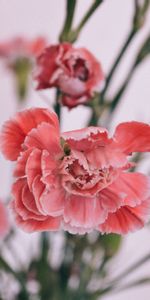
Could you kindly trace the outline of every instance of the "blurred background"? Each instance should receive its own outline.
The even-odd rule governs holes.
[[[19,36],[31,39],[39,36],[43,36],[47,39],[49,44],[57,42],[59,34],[61,30],[65,15],[65,0],[32,0],[28,1],[12,0],[0,0],[0,42]],[[83,29],[79,38],[75,45],[88,48],[101,62],[103,67],[104,73],[108,72],[131,27],[134,6],[132,0],[121,1],[119,0],[106,0],[95,13]],[[111,129],[112,133],[117,123],[129,120],[136,120],[150,123],[150,55],[137,70],[134,75],[124,94],[111,123]],[[39,106],[43,106],[47,107],[52,105],[54,93],[50,91],[35,91],[32,81],[29,84],[29,88],[25,104],[19,104],[16,97],[15,87],[13,75],[1,60],[0,65],[0,126],[19,109],[24,107]],[[147,227],[140,231],[125,237],[119,253],[112,261],[113,268],[111,271],[115,275],[119,274],[123,267],[126,267],[146,253],[150,252],[150,227]],[[37,255],[38,247],[38,233],[28,235],[19,230],[13,242],[14,254],[10,253],[9,249],[5,249],[6,256],[15,267],[17,259],[23,264],[28,263],[30,256]],[[112,97],[126,76],[141,44],[150,32],[150,12],[145,25],[136,36],[127,53],[114,78],[113,83],[110,87],[108,97]],[[84,127],[90,114],[89,108],[80,106],[68,112],[68,108],[63,108],[63,115],[62,130],[69,130]],[[106,296],[102,298],[105,300],[127,300],[125,299],[149,300],[150,294],[150,284],[146,286],[138,287],[122,292],[116,295]],[[7,199],[10,193],[11,173],[12,166],[0,156],[0,198]],[[79,0],[75,17],[74,24],[78,24],[85,11],[92,2],[89,0]],[[136,279],[142,275],[150,275],[150,261],[138,272],[134,273],[130,278]],[[138,170],[146,172],[150,172],[150,161],[147,156],[139,166]],[[59,239],[62,235],[56,234],[54,238],[54,243],[59,246]],[[53,259],[57,261],[57,250]]]

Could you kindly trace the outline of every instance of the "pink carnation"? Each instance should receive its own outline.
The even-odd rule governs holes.
[[[43,230],[57,230],[62,228],[72,233],[78,233],[83,234],[94,229],[108,233],[112,232],[122,234],[130,232],[143,227],[150,215],[150,178],[140,173],[131,173],[127,170],[133,165],[128,161],[128,156],[135,152],[141,152],[150,151],[150,126],[146,124],[138,122],[129,122],[118,125],[113,137],[109,137],[106,128],[92,127],[64,133],[60,136],[58,120],[56,114],[46,109],[38,108],[34,108],[16,114],[15,118],[5,123],[1,135],[1,149],[7,159],[12,160],[16,160],[16,167],[14,173],[16,180],[12,188],[12,207],[15,213],[17,222],[23,229],[28,231]]]
[[[46,47],[46,41],[43,37],[39,37],[32,40],[30,40],[20,37],[16,37],[18,38],[14,38],[5,42],[0,42],[0,57],[1,57],[9,59],[15,59],[21,57],[34,57],[40,54],[42,50]]]
[[[41,55],[37,59],[37,68],[35,78],[37,81],[37,89],[44,89],[48,88],[55,87],[59,88],[63,94],[62,99],[62,103],[70,108],[74,107],[80,104],[86,103],[93,96],[95,92],[100,90],[101,85],[104,78],[103,72],[100,64],[96,58],[87,49],[83,48],[74,48],[71,44],[67,43],[61,43],[63,44],[55,45],[51,46],[45,49]]]
[[[10,228],[10,224],[9,222],[6,208],[2,202],[0,200],[0,237],[4,237],[8,232]]]

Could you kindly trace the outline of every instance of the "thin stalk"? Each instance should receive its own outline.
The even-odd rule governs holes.
[[[67,0],[66,3],[66,16],[64,24],[62,31],[60,35],[60,42],[62,42],[67,41],[69,32],[71,31],[72,23],[73,23],[73,19],[75,11],[75,9],[77,1],[75,0]]]
[[[114,97],[113,101],[110,104],[110,113],[114,111],[120,100],[120,99],[128,86],[128,85],[132,78],[134,74],[134,73],[138,67],[147,57],[150,53],[150,37],[149,34],[142,46],[138,53],[136,58],[124,82],[117,93]]]
[[[59,100],[61,93],[57,88],[56,95],[56,97],[54,106],[54,110],[56,113],[58,117],[60,124],[61,122],[61,106]]]
[[[25,283],[22,277],[21,276],[21,275],[14,271],[14,270],[5,260],[1,255],[0,257],[0,268],[4,269],[7,272],[13,275],[13,276],[17,281],[18,283],[19,281],[22,290],[22,294],[24,297],[24,299],[29,300],[29,296],[25,286]]]
[[[124,288],[122,287],[118,287],[118,283],[121,283],[119,282],[130,274],[135,271],[149,260],[150,260],[150,255],[148,252],[148,254],[137,262],[133,264],[133,265],[128,268],[118,276],[111,282],[110,282],[108,286],[105,287],[105,288],[95,292],[95,293],[92,294],[93,300],[97,299],[97,297],[101,296],[108,293],[113,292],[122,291],[120,290]]]
[[[128,47],[133,39],[137,31],[133,28],[132,28],[119,53],[117,56],[117,57],[114,62],[111,69],[110,70],[106,79],[105,87],[104,88],[101,94],[101,98],[100,102],[103,103],[104,101],[104,97],[112,79],[117,68],[117,67],[119,64],[122,58],[126,52],[126,51],[128,48]]]
[[[112,102],[111,103],[110,107],[110,111],[113,112],[118,104],[120,100],[120,99],[123,95],[123,94],[125,91],[131,79],[132,78],[136,68],[134,64],[133,66],[129,72],[129,73],[126,78],[124,82],[119,90],[115,96]]]
[[[101,3],[102,5],[103,0],[96,0],[90,7],[86,14],[85,14],[83,18],[80,22],[75,31],[79,34],[84,25],[86,24],[89,19],[100,5]]]
[[[120,287],[115,290],[115,293],[121,292],[123,291],[137,286],[138,287],[142,285],[149,284],[150,284],[150,278],[148,277],[140,279],[139,279],[135,281],[131,281],[133,282],[127,284]]]
[[[113,284],[113,285],[119,282],[130,274],[135,271],[144,264],[148,261],[150,260],[150,255],[149,253],[146,255],[138,261],[133,264],[119,275],[113,280],[111,284]]]

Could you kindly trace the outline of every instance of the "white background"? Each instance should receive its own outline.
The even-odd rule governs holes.
[[[0,0],[0,41],[11,38],[16,36],[23,35],[28,38],[32,38],[42,34],[52,43],[56,42],[63,22],[65,9],[65,0]],[[104,4],[100,7],[85,27],[76,45],[87,48],[92,51],[101,62],[105,73],[107,73],[122,44],[130,30],[133,12],[133,0],[106,0]],[[133,78],[125,94],[114,118],[112,124],[112,129],[120,122],[128,120],[135,120],[149,122],[150,116],[150,57],[138,69]],[[115,259],[115,263],[113,269],[114,274],[118,274],[122,269],[146,253],[150,252],[150,229],[148,227],[138,232],[125,237],[124,243],[119,255]],[[17,108],[17,102],[15,98],[14,86],[12,77],[2,64],[0,64],[0,125],[14,113]],[[145,26],[137,36],[128,51],[123,62],[119,68],[109,94],[111,97],[125,77],[141,43],[147,35],[150,30],[150,13]],[[89,115],[89,110],[79,107],[70,112],[65,108],[63,111],[63,130],[68,130],[83,127]],[[150,284],[149,286],[130,290],[113,296],[107,296],[102,299],[106,300],[124,300],[129,299],[146,300],[150,300]],[[0,196],[4,198],[9,195],[10,187],[10,174],[11,166],[0,156]],[[34,91],[32,85],[28,97],[28,106],[39,106],[46,105],[47,99],[52,103],[53,93],[38,93]],[[22,260],[25,260],[24,252],[32,248],[27,241],[37,237],[37,234],[29,235],[20,232],[17,246],[17,250]],[[75,20],[76,25],[92,1],[88,0],[79,0]],[[150,263],[148,263],[138,272],[131,278],[135,279],[144,274],[150,275]],[[145,163],[140,170],[149,170],[150,166],[149,159]]]

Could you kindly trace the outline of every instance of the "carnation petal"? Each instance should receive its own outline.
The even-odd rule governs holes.
[[[40,203],[43,210],[46,214],[54,217],[57,216],[61,215],[63,213],[65,202],[65,193],[63,189],[51,188],[48,191],[45,187],[45,190],[40,198]]]
[[[22,150],[23,150],[22,145],[26,136],[32,129],[37,127],[37,126],[43,122],[47,122],[48,123],[55,128],[56,131],[59,132],[59,126],[58,119],[55,113],[46,109],[38,108],[33,108],[17,113],[16,115],[13,119],[4,123],[0,137],[0,146],[1,150],[6,158],[9,160],[16,160]]]
[[[43,220],[43,221],[32,219],[32,218],[27,220],[23,220],[21,216],[17,214],[15,209],[14,206],[14,201],[12,204],[12,209],[14,210],[16,222],[23,230],[27,232],[42,231],[53,231],[58,230],[60,229],[60,225],[61,219],[59,218],[48,217]]]
[[[105,128],[97,127],[91,127],[93,126],[86,128],[62,133],[61,135],[66,141],[70,146],[72,148],[75,150],[81,151],[85,151],[92,150],[96,145],[102,147],[108,143],[110,143],[110,139],[109,139],[107,130]]]
[[[117,193],[122,197],[124,205],[135,206],[141,204],[141,202],[145,200],[149,197],[150,197],[150,177],[140,173],[127,173],[121,172],[119,176],[117,178],[109,187],[110,190]]]
[[[27,178],[27,182],[30,190],[32,190],[32,184],[34,180],[34,179],[37,175],[41,175],[41,150],[37,149],[33,149],[33,150],[30,154],[27,160],[26,167],[25,166],[25,171]]]
[[[84,197],[77,195],[70,195],[67,200],[64,211],[64,221],[74,227],[93,228],[104,221],[106,219],[107,215],[107,211],[103,209],[102,204],[101,206],[101,201],[95,197],[96,198],[88,197]]]
[[[142,204],[135,207],[124,206],[119,209],[114,213],[109,213],[108,217],[104,223],[99,226],[99,230],[103,233],[109,233],[126,234],[133,231],[137,230],[143,227],[150,217],[150,198],[145,201],[142,202]]]
[[[114,136],[114,139],[121,151],[123,151],[125,153],[129,154],[133,152],[149,152],[150,150],[150,125],[144,123],[133,121],[131,122],[127,122],[119,124],[116,129]]]

